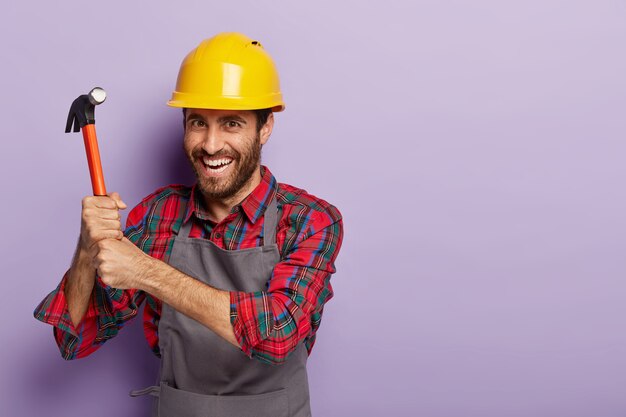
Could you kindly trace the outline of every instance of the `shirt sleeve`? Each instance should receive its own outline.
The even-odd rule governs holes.
[[[96,280],[85,316],[78,325],[74,326],[69,314],[66,297],[64,291],[69,271],[68,269],[55,290],[48,294],[35,309],[34,315],[36,319],[53,326],[54,337],[63,358],[67,360],[82,358],[94,352],[107,340],[115,336],[127,321],[136,315],[141,304],[145,297],[145,293],[134,289],[126,290],[116,289],[105,285],[97,275]],[[124,234],[131,241],[136,244],[140,237],[146,208],[141,203],[129,213]]]
[[[272,273],[267,290],[249,293],[231,291],[231,321],[235,335],[244,353],[261,361],[272,364],[282,364],[301,341],[306,340],[310,349],[320,322],[324,304],[334,296],[329,278],[335,271],[334,263],[341,245],[343,233],[342,215],[332,206],[330,212],[316,212],[301,238],[288,252],[275,267]]]

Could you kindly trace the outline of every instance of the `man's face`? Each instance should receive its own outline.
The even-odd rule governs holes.
[[[256,125],[256,113],[248,111],[198,109],[186,109],[185,120],[184,150],[196,174],[200,189],[205,197],[211,199],[227,199],[246,187],[255,173],[258,173],[262,145],[266,143],[271,132],[271,123],[267,124],[258,132]],[[273,122],[271,114],[267,122]]]

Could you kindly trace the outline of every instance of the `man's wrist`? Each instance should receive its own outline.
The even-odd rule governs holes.
[[[141,271],[137,277],[138,281],[136,287],[138,289],[154,295],[156,295],[160,289],[162,280],[173,268],[166,263],[159,260],[148,255],[145,255],[141,261]]]

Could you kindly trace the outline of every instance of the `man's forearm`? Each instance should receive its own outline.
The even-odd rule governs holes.
[[[162,261],[154,260],[154,268],[141,281],[141,289],[153,295],[178,311],[196,320],[235,346],[240,347],[234,334],[230,319],[230,295],[228,291],[219,290],[181,272]]]
[[[88,308],[95,281],[96,269],[92,266],[91,259],[86,251],[84,251],[79,243],[69,271],[67,280],[65,284],[65,293],[70,317],[75,327],[81,322]]]

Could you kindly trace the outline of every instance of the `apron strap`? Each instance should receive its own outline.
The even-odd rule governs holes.
[[[263,234],[264,246],[269,246],[276,243],[276,230],[278,223],[278,207],[275,192],[274,196],[266,208],[264,215]],[[177,235],[183,238],[188,238],[192,225],[192,219],[190,218],[188,222],[183,223]],[[182,212],[186,212],[186,208]]]
[[[188,238],[193,222],[192,217],[190,217],[188,221],[183,223],[179,230],[178,235],[182,238]],[[182,212],[186,212],[186,207],[184,211]]]
[[[278,209],[276,196],[276,192],[274,196],[266,208],[264,215],[263,234],[264,243],[263,246],[265,247],[276,244],[276,231],[278,223]]]

